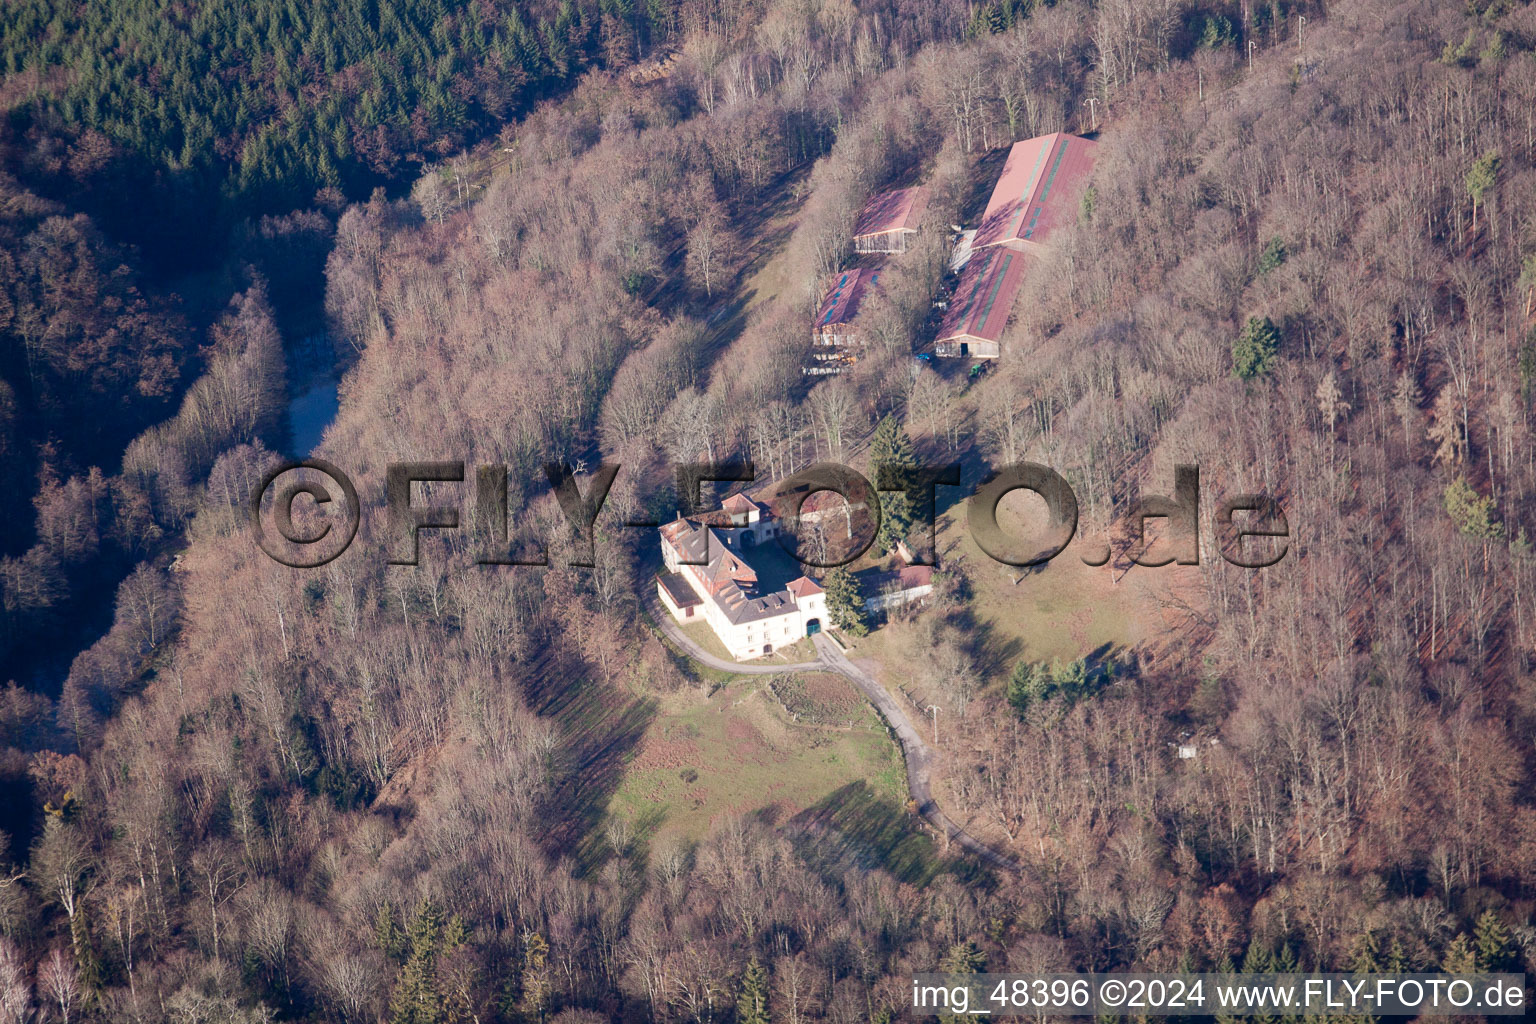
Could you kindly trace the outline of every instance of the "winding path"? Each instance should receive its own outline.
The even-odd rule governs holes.
[[[818,657],[815,661],[790,664],[756,665],[724,659],[708,652],[688,636],[653,595],[646,595],[646,607],[652,619],[667,637],[691,658],[717,670],[746,675],[769,675],[800,671],[830,671],[848,678],[875,707],[891,728],[903,750],[910,796],[920,814],[951,841],[990,866],[1015,873],[1022,869],[1016,862],[978,840],[944,813],[932,796],[932,772],[939,756],[913,725],[901,706],[872,674],[854,663],[831,637],[824,633],[815,635],[813,641]]]

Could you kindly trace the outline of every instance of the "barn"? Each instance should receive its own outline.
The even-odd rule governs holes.
[[[902,253],[906,251],[913,236],[917,233],[919,222],[927,207],[929,196],[928,189],[918,186],[882,193],[870,198],[861,211],[855,227],[853,240],[855,251],[862,254],[879,253]]]
[[[1023,280],[1025,265],[1032,257],[1003,246],[994,246],[976,252],[965,265],[935,340],[934,353],[941,357],[997,358],[1000,354],[1000,340]]]
[[[1081,195],[1094,165],[1097,142],[1060,132],[1016,143],[1011,149],[972,243],[975,249],[1000,245],[1023,252],[1038,251],[1057,227],[1076,222]]]
[[[997,358],[1000,354],[1000,340],[1022,283],[1027,262],[1043,252],[1054,229],[1076,221],[1080,200],[1094,163],[1097,143],[1077,136],[1055,133],[1016,143],[1009,153],[980,224],[968,244],[957,248],[957,263],[963,261],[959,280],[934,343],[934,354],[942,357]]]
[[[817,313],[812,332],[812,345],[827,347],[843,347],[855,344],[858,340],[855,324],[862,303],[870,291],[877,286],[880,272],[874,269],[859,268],[840,272],[825,295]]]

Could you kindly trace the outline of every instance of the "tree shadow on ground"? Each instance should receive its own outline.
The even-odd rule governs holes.
[[[839,878],[848,870],[886,870],[902,882],[924,887],[941,874],[950,873],[969,883],[983,879],[985,871],[957,850],[945,854],[926,829],[894,799],[875,792],[863,781],[849,783],[787,821],[782,827],[805,862],[829,879]]]
[[[1083,658],[1088,678],[1101,678],[1108,684],[1126,677],[1130,670],[1126,662],[1126,656],[1130,649],[1124,645],[1106,642],[1086,654]]]
[[[998,179],[1001,175],[1010,151],[1009,147],[1005,146],[989,153],[973,165],[970,176],[970,187],[961,210],[967,224],[975,225],[980,221]]]
[[[553,857],[574,853],[580,870],[584,872],[600,865],[611,851],[602,830],[609,802],[623,780],[625,768],[655,716],[657,703],[649,698],[639,698],[595,679],[581,659],[567,652],[551,651],[529,676],[525,689],[530,708],[541,716],[553,719],[561,732],[561,763],[555,787],[546,804],[554,813],[543,838],[544,848]]]
[[[973,583],[966,574],[974,569],[959,562],[962,579],[959,584],[961,600],[948,617],[965,641],[964,647],[977,672],[986,677],[1009,671],[1014,663],[1025,654],[1025,645],[1020,638],[1007,635],[977,614]]]
[[[740,337],[747,323],[747,310],[756,295],[755,290],[749,289],[712,311],[705,321],[705,336],[700,348],[699,362],[701,366],[713,367],[726,350]]]

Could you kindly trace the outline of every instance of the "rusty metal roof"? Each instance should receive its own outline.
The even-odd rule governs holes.
[[[833,324],[849,324],[857,317],[860,305],[869,290],[877,285],[880,271],[860,267],[839,273],[824,298],[815,320],[815,329],[819,330]]]
[[[928,203],[929,195],[927,188],[916,186],[883,193],[871,197],[860,212],[854,231],[854,238],[900,230],[916,230]]]
[[[1063,133],[1054,133],[1017,143],[1011,149],[993,192],[973,243],[974,247],[1046,241],[1053,229],[1075,222],[1081,189],[1093,167],[1097,142]]]
[[[940,341],[963,337],[995,342],[1000,339],[1022,283],[1027,255],[1002,247],[993,247],[975,254],[962,271],[959,283],[952,297],[936,339]]]

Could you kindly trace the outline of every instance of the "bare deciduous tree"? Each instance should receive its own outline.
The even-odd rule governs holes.
[[[38,989],[51,1005],[56,1005],[63,1024],[69,1024],[71,1013],[76,1007],[82,995],[77,968],[73,957],[55,947],[37,968]]]

